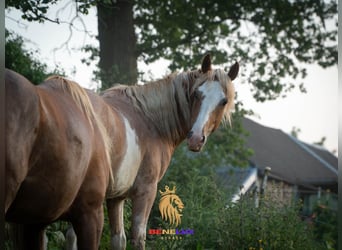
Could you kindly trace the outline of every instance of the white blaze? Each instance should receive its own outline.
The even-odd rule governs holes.
[[[219,103],[225,96],[220,83],[216,81],[212,81],[214,82],[206,82],[197,89],[202,93],[203,97],[203,98],[199,113],[195,122],[193,126],[192,131],[196,134],[201,134],[204,127],[207,122],[212,111],[216,108]]]

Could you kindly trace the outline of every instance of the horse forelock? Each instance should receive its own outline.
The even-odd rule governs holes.
[[[231,126],[231,112],[233,111],[234,107],[235,93],[235,89],[233,84],[230,78],[226,72],[220,69],[217,69],[212,72],[212,79],[217,79],[220,83],[227,97],[228,102],[227,103],[225,107],[223,118],[223,123],[225,124],[228,120],[228,122]]]
[[[70,94],[75,103],[78,107],[83,113],[86,117],[92,129],[95,128],[94,124],[98,128],[104,144],[106,159],[109,164],[109,172],[110,170],[108,192],[111,192],[114,183],[114,179],[111,166],[111,159],[110,155],[112,147],[112,142],[108,134],[108,132],[102,121],[96,113],[88,95],[84,88],[83,88],[77,83],[60,76],[51,76],[44,81],[51,86],[61,88],[65,92]]]
[[[227,97],[228,102],[226,106],[225,106],[223,118],[222,121],[224,125],[228,120],[229,125],[231,122],[230,118],[231,112],[234,108],[235,91],[234,86],[230,78],[227,73],[223,70],[219,69],[212,69],[203,74],[199,71],[191,71],[188,75],[192,82],[191,84],[190,95],[204,83],[204,82],[209,81],[218,81],[220,84],[224,92]]]

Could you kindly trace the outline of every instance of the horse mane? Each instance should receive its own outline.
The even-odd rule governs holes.
[[[143,114],[151,123],[155,124],[161,136],[173,140],[173,138],[179,138],[181,132],[178,128],[182,127],[184,123],[189,121],[190,113],[188,102],[188,96],[184,88],[188,88],[189,84],[187,83],[187,79],[184,78],[185,74],[181,74],[173,73],[160,80],[147,83],[144,85],[132,85],[134,86],[118,85],[106,90],[102,95],[110,95],[114,93],[124,94],[130,101],[135,109]],[[191,126],[188,123],[187,126]]]
[[[75,82],[67,79],[63,77],[54,75],[49,77],[45,80],[45,83],[49,83],[49,85],[55,87],[59,88],[64,91],[62,92],[68,93],[70,94],[75,103],[78,107],[84,114],[92,126],[92,121],[94,117],[95,119],[95,113],[93,107],[87,94],[85,90]]]
[[[210,70],[204,74],[199,70],[190,71],[181,73],[173,73],[159,80],[146,83],[145,85],[136,85],[130,86],[122,85],[118,85],[106,90],[102,95],[111,95],[112,92],[118,92],[127,96],[130,100],[134,108],[141,112],[152,122],[157,125],[160,134],[165,136],[169,139],[180,138],[181,130],[177,129],[184,126],[184,123],[187,122],[187,127],[190,127],[190,118],[191,114],[189,105],[190,97],[195,90],[204,82],[208,80],[216,80],[220,82],[224,91],[228,96],[228,102],[225,109],[223,121],[230,120],[230,112],[234,106],[234,101],[235,93],[233,85],[228,75],[222,70]]]
[[[106,157],[110,167],[109,168],[110,170],[109,183],[107,192],[111,192],[114,187],[114,179],[111,166],[111,157],[110,157],[112,146],[112,142],[110,138],[107,130],[102,121],[98,116],[95,111],[87,93],[80,85],[73,81],[67,79],[63,77],[54,75],[49,77],[44,81],[51,86],[59,88],[70,95],[79,109],[83,112],[89,122],[90,126],[94,129],[94,124],[97,126],[104,142]]]

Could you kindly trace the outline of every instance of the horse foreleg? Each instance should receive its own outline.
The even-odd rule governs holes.
[[[124,228],[124,220],[123,216],[124,204],[124,200],[120,199],[108,199],[107,202],[108,214],[111,231],[111,248],[114,250],[121,250],[126,249],[126,238]]]
[[[132,215],[132,244],[135,249],[144,250],[145,248],[146,232],[146,228],[149,216],[156,194],[157,185],[153,186],[149,186],[147,190],[143,190],[139,189],[139,191],[132,196],[132,202],[133,206]]]
[[[75,231],[77,238],[77,249],[88,250],[94,250],[99,248],[100,240],[102,232],[104,215],[103,217],[103,207],[91,212],[85,213],[80,212],[77,219],[72,220],[73,227]]]

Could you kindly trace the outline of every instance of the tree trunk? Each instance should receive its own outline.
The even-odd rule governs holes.
[[[136,39],[134,31],[133,16],[133,1],[127,0],[119,0],[115,1],[112,1],[112,4],[104,4],[100,2],[97,6],[98,14],[98,37],[100,45],[100,59],[99,63],[100,71],[100,76],[102,83],[102,89],[105,89],[111,86],[115,83],[122,83],[129,84],[136,83],[137,79],[137,57],[135,52],[136,44]]]

